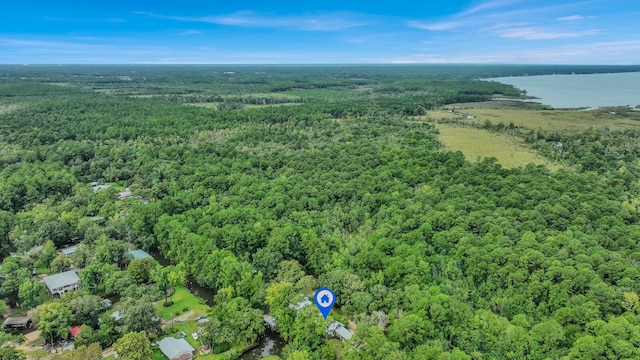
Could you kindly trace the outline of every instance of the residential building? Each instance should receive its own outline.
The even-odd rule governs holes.
[[[28,328],[32,326],[32,319],[29,317],[7,317],[2,325],[2,330],[7,331],[13,330],[24,329]]]
[[[73,245],[75,246],[71,246],[64,248],[61,249],[62,254],[66,256],[70,256],[74,254],[77,250],[79,246],[80,245]]]
[[[70,270],[61,273],[45,277],[43,280],[46,286],[49,293],[53,296],[60,296],[69,291],[75,291],[79,289],[79,283],[80,279],[74,270]]]
[[[141,260],[142,259],[149,258],[153,259],[153,257],[144,251],[139,249],[137,250],[132,250],[127,253],[132,256],[133,259]]]
[[[158,343],[160,350],[168,359],[173,360],[187,360],[191,359],[195,357],[195,350],[184,338],[177,339],[173,337],[165,337]]]
[[[343,341],[351,339],[354,333],[350,330],[343,324],[337,321],[333,321],[327,328],[327,333],[329,336],[338,338]]]
[[[132,197],[132,191],[128,188],[126,188],[125,191],[119,193],[119,198],[120,200],[124,200]]]

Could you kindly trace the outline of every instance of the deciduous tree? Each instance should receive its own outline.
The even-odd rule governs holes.
[[[34,319],[38,322],[38,328],[42,333],[42,337],[53,343],[58,338],[67,339],[69,332],[68,333],[72,318],[72,313],[64,304],[59,301],[54,301],[54,302],[43,304],[38,310]]]
[[[113,348],[118,354],[119,358],[125,360],[146,360],[151,359],[153,353],[151,348],[151,344],[146,333],[143,331],[138,332],[129,332],[115,342]]]

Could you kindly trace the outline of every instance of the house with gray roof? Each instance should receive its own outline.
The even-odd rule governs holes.
[[[327,328],[327,333],[329,336],[338,338],[343,341],[351,339],[354,333],[350,330],[343,324],[337,321],[333,321]]]
[[[31,327],[33,323],[31,317],[7,317],[2,325],[2,330],[7,331],[25,329]]]
[[[70,256],[74,254],[77,250],[80,245],[75,245],[71,246],[64,248],[61,249],[62,254],[66,256]]]
[[[158,343],[160,350],[168,359],[173,360],[188,360],[194,358],[195,354],[195,350],[184,338],[177,339],[173,337],[166,337],[159,341]]]
[[[61,273],[45,277],[43,280],[46,286],[49,293],[53,296],[60,296],[69,291],[75,291],[79,289],[79,285],[80,279],[74,270],[70,270]]]
[[[119,193],[118,195],[120,200],[124,200],[129,198],[133,196],[132,191],[128,188],[126,188],[125,191]]]
[[[289,307],[295,310],[296,312],[297,313],[306,307],[311,305],[313,304],[308,298],[304,297],[302,298],[304,299],[294,304],[289,304]]]

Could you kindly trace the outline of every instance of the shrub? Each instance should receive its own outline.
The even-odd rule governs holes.
[[[222,342],[220,343],[216,343],[212,348],[212,353],[215,354],[219,354],[224,352],[228,350],[231,346],[231,344],[227,342]]]

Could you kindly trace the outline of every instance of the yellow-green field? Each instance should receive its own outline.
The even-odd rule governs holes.
[[[217,110],[219,103],[217,102],[205,102],[203,103],[187,103],[184,105],[203,107],[207,108],[216,109]]]
[[[428,111],[426,116],[421,116],[415,117],[419,119],[424,119],[428,118],[433,119],[455,119],[463,117],[459,114],[452,111],[442,110],[431,110],[433,111]]]
[[[559,165],[549,162],[524,145],[520,139],[507,135],[492,133],[485,130],[473,128],[457,127],[445,124],[435,124],[440,134],[439,138],[446,148],[453,151],[460,151],[464,154],[466,159],[471,162],[476,162],[484,158],[495,157],[501,165],[509,168],[523,166],[532,163],[538,165],[544,165],[553,170],[560,168]]]
[[[463,110],[467,113],[475,116],[475,119],[468,121],[478,123],[484,123],[487,119],[492,123],[497,124],[501,122],[506,125],[512,123],[517,126],[533,129],[575,131],[582,131],[592,128],[608,127],[611,129],[623,129],[640,128],[640,112],[627,109],[602,109],[587,111],[565,110],[525,110],[503,109],[486,109],[479,108]]]

